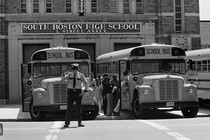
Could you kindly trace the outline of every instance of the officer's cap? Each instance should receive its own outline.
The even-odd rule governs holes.
[[[72,69],[73,70],[77,69],[78,71],[79,65],[78,63],[73,63],[72,65],[71,63]]]

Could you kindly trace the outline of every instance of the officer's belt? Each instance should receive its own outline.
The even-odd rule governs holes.
[[[75,89],[69,88],[67,89],[70,90],[71,90],[75,92],[76,91],[81,91],[81,89],[77,89],[73,88]]]

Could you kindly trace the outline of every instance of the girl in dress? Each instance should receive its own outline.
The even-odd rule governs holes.
[[[94,92],[95,92],[95,96],[99,106],[99,114],[102,115],[103,115],[102,106],[103,102],[102,91],[102,87],[100,79],[97,78],[96,80],[96,84]]]

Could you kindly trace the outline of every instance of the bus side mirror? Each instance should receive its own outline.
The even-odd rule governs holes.
[[[191,59],[190,61],[189,59],[189,69],[192,70],[193,68],[192,64],[193,64]]]
[[[28,73],[31,73],[31,64],[28,64]]]

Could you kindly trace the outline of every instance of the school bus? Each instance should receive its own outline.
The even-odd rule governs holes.
[[[71,63],[79,63],[79,71],[81,72],[88,78],[89,74],[91,70],[91,62],[89,54],[85,51],[81,49],[71,48],[59,46],[57,47],[42,49],[37,51],[32,54],[30,63],[27,65],[28,69],[28,74],[30,74],[30,78],[22,82],[22,89],[26,89],[22,93],[23,101],[22,99],[23,109],[24,112],[30,111],[30,115],[33,120],[40,120],[45,118],[46,113],[57,111],[63,111],[67,109],[67,96],[66,98],[67,92],[67,81],[62,81],[60,77],[62,73],[67,71],[71,71]],[[93,92],[90,91],[86,94],[85,94],[82,100],[82,104],[83,114],[84,117],[90,119],[95,119],[98,114],[98,106],[95,99]],[[30,86],[30,88],[26,88],[26,86]],[[74,106],[73,109],[77,109]],[[27,105],[29,106],[27,110]]]
[[[114,74],[117,75],[121,84],[121,109],[126,109],[131,110],[136,118],[142,117],[146,109],[153,109],[164,108],[168,107],[181,110],[184,117],[194,117],[197,115],[199,107],[198,103],[197,92],[196,86],[187,82],[186,63],[186,55],[184,50],[180,47],[171,45],[159,44],[153,43],[155,44],[143,45],[121,50],[107,53],[102,55],[98,56],[96,61],[97,69],[97,74],[102,75],[106,73],[110,76]]]
[[[194,83],[197,87],[198,96],[199,104],[201,105],[205,105],[210,104],[210,49],[208,48],[204,49],[196,50],[186,51],[187,60],[188,58],[192,68],[188,73],[188,80],[192,83]]]

